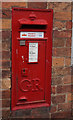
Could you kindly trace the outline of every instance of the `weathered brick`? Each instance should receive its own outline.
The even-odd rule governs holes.
[[[64,12],[65,11],[69,11],[67,12],[71,11],[71,3],[69,2],[48,2],[48,8],[51,9],[53,8],[54,12],[58,12],[63,11]]]
[[[67,11],[63,12],[65,11],[61,12],[55,12],[54,15],[54,19],[59,20],[71,20],[72,19],[71,16],[71,12],[65,12]]]
[[[9,60],[10,58],[10,51],[2,51],[2,59],[5,60]]]
[[[2,19],[2,29],[11,29],[11,20],[9,19]],[[1,29],[1,28],[0,27],[0,29]]]
[[[32,118],[49,118],[49,112],[47,107],[41,107],[43,108],[38,108],[32,109],[31,116],[32,114]]]
[[[65,58],[65,66],[70,66],[71,64],[71,58]]]
[[[56,92],[59,93],[64,93],[71,92],[71,85],[62,85],[64,86],[60,85],[58,86],[57,87]]]
[[[0,41],[0,51],[2,51],[2,43]]]
[[[71,75],[71,83],[73,83],[73,75]]]
[[[56,112],[57,109],[56,106],[52,106],[49,108],[49,112],[52,113]]]
[[[66,47],[71,47],[71,40],[72,39],[68,38],[66,40]]]
[[[53,48],[53,56],[56,57],[70,57],[71,55],[71,48]]]
[[[65,95],[54,95],[56,96],[52,96],[52,102],[53,104],[64,103],[65,101]]]
[[[0,30],[0,42],[2,42],[2,30]]]
[[[2,89],[2,80],[0,80],[0,89]]]
[[[72,100],[72,95],[73,94],[69,93],[67,95],[67,102],[71,102],[73,99]]]
[[[47,7],[47,2],[28,2],[28,8],[35,8],[42,9],[46,9]]]
[[[53,75],[58,76],[59,76],[62,75],[60,76],[65,75],[70,75],[71,73],[71,68],[69,67],[61,67],[57,68],[53,68]]]
[[[20,110],[16,110],[11,112],[11,116],[13,119],[13,120],[20,118],[18,119],[22,118],[20,119],[24,118],[22,119],[27,118],[31,118],[31,109],[22,109]],[[14,119],[14,118],[15,118],[16,119]],[[11,118],[11,120],[12,120],[12,119]]]
[[[71,67],[71,75],[73,75],[73,64]]]
[[[66,24],[66,29],[71,29],[72,27],[72,21],[67,21]]]
[[[58,111],[66,111],[71,110],[71,103],[61,103],[63,104],[58,104]]]
[[[71,82],[71,75],[67,75],[63,77],[63,83],[66,84],[70,84]]]
[[[13,1],[15,2],[2,2],[2,8],[8,8],[6,9],[10,8],[9,9],[13,7],[26,7],[26,2],[17,2]]]
[[[7,90],[0,91],[0,99],[3,99],[10,98],[10,90],[11,89]]]
[[[2,112],[2,119],[6,119],[7,120],[9,118],[10,114],[10,109],[6,110],[8,109],[3,109]]]
[[[3,109],[5,107],[10,107],[10,100],[2,100],[2,105]]]
[[[6,41],[2,41],[2,50],[9,50],[10,48],[10,41],[8,40],[4,40]]]
[[[71,84],[71,91],[73,94],[73,84]]]
[[[59,118],[57,119],[61,118],[59,119],[63,118],[66,118],[67,119],[71,117],[71,111],[70,110],[68,111],[59,112],[51,114],[51,118]]]
[[[0,18],[2,18],[2,10],[0,10]]]
[[[0,28],[2,31],[2,19],[0,19]]]
[[[10,78],[10,70],[2,70],[2,78]]]
[[[59,67],[64,66],[64,58],[53,58],[53,59],[52,63],[53,67]]]
[[[2,89],[7,89],[11,88],[11,82],[10,78],[6,78],[2,80]]]
[[[5,30],[7,31],[2,31],[2,41],[4,41],[8,39],[9,41],[11,37],[11,31],[9,30]],[[1,33],[1,32],[0,31],[0,33]]]
[[[56,88],[57,87],[53,86],[51,88],[51,93],[54,94],[56,93]]]
[[[5,18],[9,19],[7,18],[11,18],[12,15],[11,10],[7,9],[2,9],[2,16],[3,20]]]
[[[65,30],[66,28],[66,22],[64,21],[65,22],[61,21],[54,21],[54,26],[53,26],[55,30],[61,30],[59,29]]]
[[[3,60],[2,63],[2,67],[3,69],[7,69],[10,68],[10,60]]]
[[[62,81],[63,77],[59,76],[55,76],[57,77],[52,78],[52,85],[57,85],[62,84]]]
[[[53,47],[64,47],[65,45],[65,40],[66,42],[65,38],[54,38],[53,45]]]
[[[65,30],[61,31],[55,30],[54,33],[54,37],[63,38],[71,38],[72,34],[72,31],[70,30]]]

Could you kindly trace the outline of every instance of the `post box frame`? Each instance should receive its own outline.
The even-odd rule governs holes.
[[[53,10],[51,9],[41,9],[43,10],[39,9],[35,9],[23,8],[12,8],[12,18],[13,20],[13,14],[14,16],[13,12],[18,10],[23,11],[35,11],[33,12],[37,11],[46,12],[44,13],[48,12],[52,13],[50,15],[51,19],[50,19],[51,21],[50,22],[51,26],[50,24],[50,31],[49,28],[47,29],[49,32],[47,36],[48,37],[42,38],[37,39],[35,38],[28,38],[28,40],[30,39],[31,41],[33,40],[37,40],[35,41],[40,40],[45,40],[46,38],[46,67],[45,76],[46,74],[45,79],[46,77],[45,84],[45,100],[44,100],[37,102],[29,102],[29,104],[26,103],[25,105],[16,105],[16,89],[17,85],[16,80],[18,80],[18,77],[16,73],[17,69],[15,66],[16,65],[15,62],[15,52],[18,52],[16,51],[17,47],[17,40],[23,40],[25,39],[23,38],[18,38],[18,36],[16,41],[14,41],[14,34],[17,34],[15,33],[14,32],[14,22],[12,21],[12,79],[11,83],[12,81],[11,90],[11,99],[12,97],[11,102],[11,110],[24,109],[30,108],[41,107],[46,106],[46,107],[50,106],[51,102],[51,74],[52,58],[52,31],[53,23],[52,25],[53,21]],[[22,24],[22,21],[20,21],[20,24]],[[27,40],[27,38],[25,38],[26,42]],[[46,21],[44,24],[47,24]],[[41,30],[39,30],[35,30],[38,31],[40,31]],[[46,31],[45,29],[44,32],[46,32]],[[42,29],[41,31],[44,31]],[[41,23],[43,24],[43,22]],[[22,31],[24,31],[23,29]]]

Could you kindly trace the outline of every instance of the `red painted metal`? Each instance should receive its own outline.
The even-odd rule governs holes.
[[[12,11],[12,78],[11,99],[11,110],[23,109],[28,108],[40,107],[45,106],[50,106],[51,100],[51,74],[52,56],[52,36],[53,18],[53,11],[52,9],[48,10],[42,9],[44,10],[37,9],[19,8],[13,8]],[[32,62],[32,63],[28,61],[29,57],[29,43],[38,43],[38,61],[36,62]],[[44,32],[44,38],[20,38],[20,33],[21,31],[34,32]],[[20,41],[22,40],[25,41],[25,45],[20,45]],[[38,24],[38,28],[37,26]]]

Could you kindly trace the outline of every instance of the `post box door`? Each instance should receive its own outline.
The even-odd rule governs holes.
[[[19,41],[18,54],[18,78],[17,85],[18,83],[17,90],[17,104],[24,104],[32,102],[32,103],[37,101],[38,102],[44,100],[45,100],[45,66],[46,68],[45,63],[45,59],[46,55],[45,57],[46,50],[45,45],[46,47],[46,42],[44,41],[22,41],[25,42],[25,45],[21,45],[21,41]]]

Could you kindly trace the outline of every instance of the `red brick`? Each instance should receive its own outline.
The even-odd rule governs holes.
[[[2,81],[0,79],[0,89],[2,89]]]
[[[2,42],[2,30],[0,30],[0,38]]]
[[[10,51],[2,51],[2,56],[3,60],[9,60],[10,58]]]
[[[55,19],[53,28],[56,30],[62,30],[66,29],[66,22],[60,21],[56,21]]]
[[[10,109],[6,110],[7,109],[3,109],[2,112],[2,119],[3,119],[7,120],[10,116]]]
[[[0,10],[0,18],[2,18],[2,10]]]
[[[9,9],[13,7],[26,7],[26,2],[2,2],[2,8],[6,8]]]
[[[63,77],[63,83],[66,84],[70,84],[71,82],[71,75],[67,75]]]
[[[2,100],[2,108],[6,107],[10,107],[10,100]]]
[[[71,103],[61,103],[63,104],[58,104],[58,111],[66,111],[71,110]]]
[[[45,2],[28,2],[28,8],[35,8],[42,9],[46,9],[47,7],[47,3]]]
[[[52,102],[53,104],[64,103],[65,101],[65,95],[55,95],[57,96],[52,96]]]
[[[2,63],[2,67],[3,69],[7,69],[10,68],[10,60],[3,60]]]
[[[59,67],[64,66],[64,58],[54,58],[53,57],[52,62],[53,67]]]
[[[73,66],[72,64],[71,71],[71,75],[73,75]]]
[[[61,67],[57,68],[53,68],[53,75],[55,76],[59,76],[62,75],[60,76],[65,75],[70,75],[71,73],[71,68],[69,67]]]
[[[67,21],[66,24],[66,29],[71,29],[72,27],[72,21]]]
[[[71,85],[63,85],[65,86],[60,85],[56,87],[58,88],[57,89],[56,92],[59,93],[64,93],[71,92]]]
[[[67,30],[61,31],[55,30],[54,33],[54,37],[63,38],[71,38],[72,34],[72,31],[71,30]]]
[[[67,12],[71,11],[71,2],[48,2],[48,8],[51,9],[53,8],[54,12],[59,12],[64,11],[62,12],[67,11],[65,12],[69,11]]]
[[[2,19],[2,29],[11,29],[11,19]],[[0,27],[0,29],[1,29],[1,28]]]
[[[57,109],[56,106],[51,106],[49,112],[52,113],[56,112]]]
[[[10,89],[11,87],[11,79],[9,78],[5,78],[2,80],[2,84],[1,89]]]
[[[73,101],[73,98],[72,93],[68,93],[67,96],[67,102],[69,102]]]
[[[66,40],[66,47],[71,47],[71,40],[72,39],[68,38]]]
[[[27,118],[31,118],[31,109],[20,109],[22,110],[11,111],[11,120],[19,120],[22,119],[20,120]],[[10,119],[9,118],[9,120],[10,120]]]
[[[59,76],[61,77],[57,76],[53,78],[52,79],[52,85],[57,85],[62,84],[62,81],[63,77]]]
[[[71,55],[71,48],[53,48],[53,56],[56,57],[70,57]]]
[[[2,18],[11,18],[12,12],[11,14],[11,10],[6,9],[2,9]]]
[[[54,19],[59,20],[71,20],[72,19],[71,15],[71,11],[69,12],[64,12],[66,11],[62,12],[55,12],[54,15]]]
[[[53,86],[51,88],[51,93],[54,94],[56,93],[56,88],[57,87]]]
[[[71,58],[65,58],[65,66],[70,66],[71,64]]]
[[[64,47],[65,43],[66,39],[65,41],[65,38],[54,38],[53,45],[53,47]]]
[[[73,83],[71,86],[71,92],[73,92]]]
[[[8,40],[4,40],[6,41],[2,41],[2,50],[9,50],[10,48],[10,41]]]
[[[2,70],[2,78],[9,78],[10,76],[10,70]]]
[[[0,99],[3,99],[10,98],[10,90],[11,89],[7,90],[0,91]]]
[[[73,83],[73,75],[71,75],[71,83]]]
[[[49,114],[48,109],[47,107],[41,107],[43,108],[38,108],[32,109],[31,115],[33,116],[30,118],[49,118]]]
[[[2,37],[3,41],[7,39],[9,39],[10,41],[11,35],[11,31],[9,30],[5,31],[2,31]]]
[[[58,118],[58,119],[62,118],[66,118],[67,119],[71,117],[71,111],[62,111],[64,112],[59,112],[51,114],[51,118]]]

